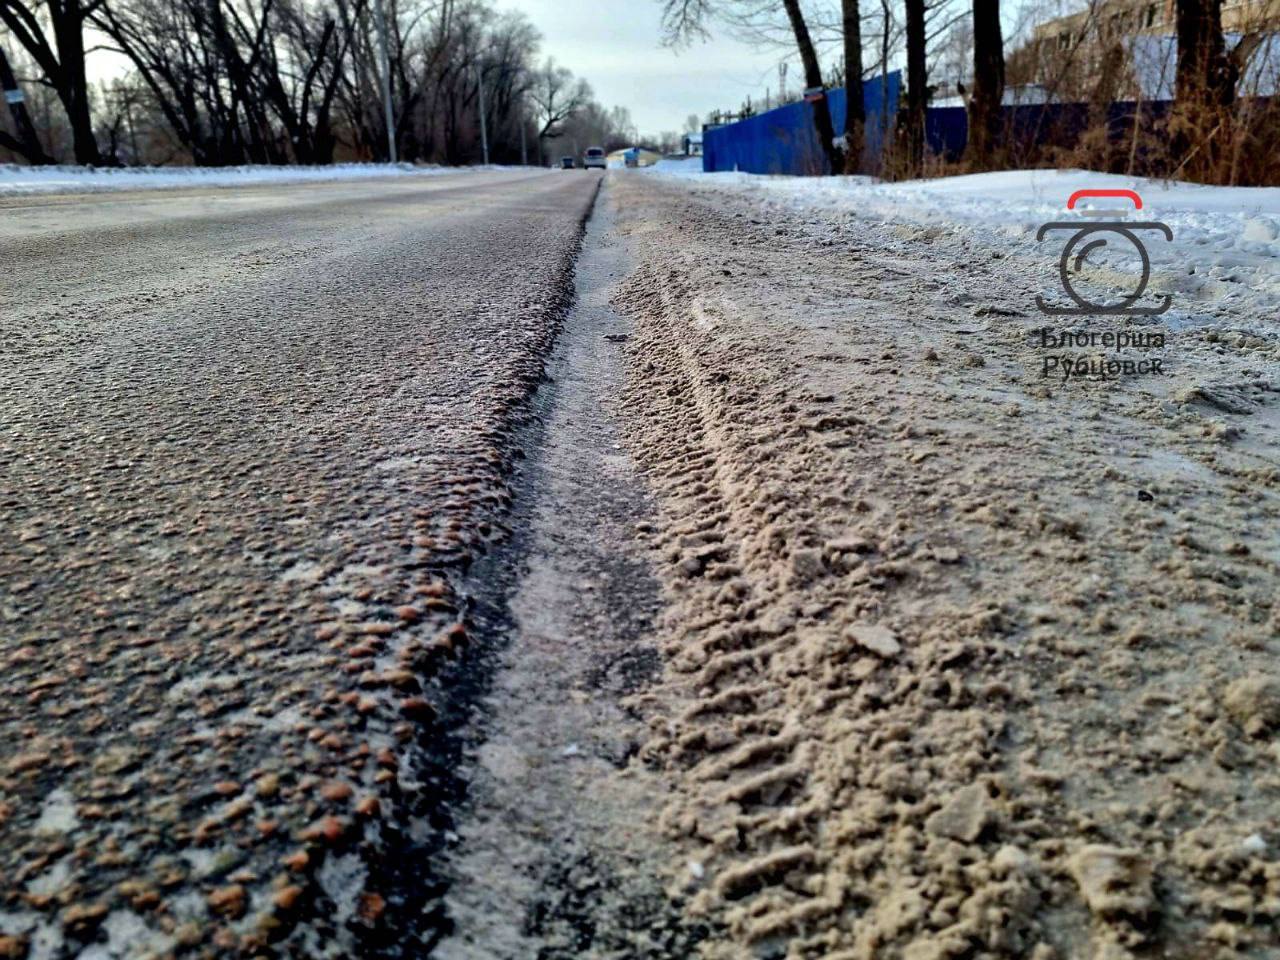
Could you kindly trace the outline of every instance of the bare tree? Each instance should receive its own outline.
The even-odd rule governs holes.
[[[805,74],[806,87],[812,90],[819,91],[820,95],[813,102],[814,127],[827,163],[828,172],[839,172],[843,167],[843,156],[835,142],[833,122],[831,117],[829,101],[825,95],[821,66],[799,0],[782,0],[790,23]]]
[[[864,130],[866,118],[863,85],[861,18],[858,0],[842,0],[842,16],[845,68],[846,115],[845,124],[845,172],[850,174],[859,173],[862,169],[865,139]]]
[[[665,40],[670,45],[679,46],[708,36],[707,24],[713,17],[762,44],[777,43],[779,5],[771,0],[662,0],[662,22]],[[799,0],[782,0],[781,7],[794,49],[798,53],[805,76],[806,87],[816,91],[825,91],[820,60],[810,27]],[[843,155],[835,140],[829,102],[824,93],[813,100],[814,128],[828,172],[839,172],[844,168]]]
[[[21,101],[13,70],[0,69],[14,118],[13,132],[0,135],[0,149],[34,160],[59,152],[71,131],[80,163],[100,160],[99,143],[137,162],[171,159],[184,153],[201,166],[247,163],[328,163],[340,156],[383,160],[389,153],[378,56],[380,45],[369,0],[0,0],[0,31],[20,44],[16,73],[28,70],[36,77],[30,110]],[[483,125],[496,162],[515,162],[532,135],[556,136],[569,118],[593,103],[590,87],[556,64],[535,65],[541,37],[523,14],[498,11],[497,0],[384,0],[397,150],[403,158],[457,164],[477,160]],[[83,75],[83,32],[91,27],[132,64],[133,72],[98,92],[91,112],[89,90],[74,95],[78,75]],[[52,123],[45,115],[55,89],[68,123]],[[76,26],[80,46],[54,28],[56,19]],[[631,123],[611,114],[611,130]]]
[[[1177,63],[1175,80],[1177,101],[1188,105],[1203,106],[1213,102],[1229,102],[1231,93],[1225,86],[1228,76],[1224,41],[1221,22],[1221,0],[1176,0]]]
[[[48,164],[53,162],[40,143],[26,107],[25,96],[18,84],[4,49],[0,46],[0,86],[3,90],[15,128],[16,138],[0,129],[0,145],[22,156],[31,164]]]
[[[991,168],[1001,131],[1005,69],[999,0],[973,0],[973,87],[969,106],[968,133],[966,157],[969,167],[974,170],[986,170]]]
[[[905,116],[907,151],[907,171],[909,176],[919,176],[923,169],[926,109],[929,96],[926,52],[927,46],[926,23],[926,0],[905,0],[905,13],[907,60],[907,102]]]
[[[39,5],[33,0],[0,0],[0,22],[33,59],[56,92],[64,110],[72,133],[76,163],[95,165],[103,162],[94,133],[86,65],[85,23],[104,0],[50,0]]]
[[[1229,123],[1229,109],[1234,98],[1235,72],[1226,53],[1221,21],[1221,0],[1177,0],[1175,12],[1176,40],[1175,94],[1176,106],[1170,128],[1172,157],[1179,165],[1176,172],[1187,171],[1198,180],[1215,167],[1218,147],[1228,136],[1218,136]]]
[[[537,137],[541,153],[543,141],[556,138],[561,132],[560,128],[563,123],[592,101],[592,90],[585,80],[575,79],[571,71],[548,59],[534,75],[529,91],[529,97],[536,110],[539,126]]]

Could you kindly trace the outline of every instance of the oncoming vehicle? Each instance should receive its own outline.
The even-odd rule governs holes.
[[[586,150],[582,168],[587,169],[595,168],[602,169],[607,169],[607,161],[604,149],[600,147],[591,147]]]
[[[561,158],[561,169],[575,169],[575,158],[571,156],[566,156]]]

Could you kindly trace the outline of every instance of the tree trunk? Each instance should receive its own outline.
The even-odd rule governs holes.
[[[798,0],[783,0],[793,31],[805,73],[807,89],[824,88],[819,60]],[[815,129],[827,164],[827,173],[833,173],[842,169],[842,156],[835,145],[833,123],[831,118],[829,102],[825,95],[813,103]]]
[[[6,136],[0,143],[20,154],[32,165],[52,164],[53,159],[46,154],[37,136],[26,107],[22,92],[18,85],[4,50],[0,47],[0,86],[3,90],[14,124],[17,138],[10,143],[3,141],[11,139]]]
[[[103,160],[98,148],[93,129],[85,60],[83,17],[77,0],[72,0],[52,18],[61,75],[51,78],[66,113],[72,134],[75,162],[81,165],[101,165]],[[50,8],[58,8],[59,4],[50,4]]]
[[[968,121],[967,164],[972,171],[991,170],[1001,132],[1002,120],[1002,104],[1005,74],[999,0],[973,0],[974,74]]]
[[[1175,80],[1175,113],[1171,128],[1170,144],[1174,162],[1185,165],[1194,155],[1197,168],[1186,172],[1196,180],[1212,168],[1214,149],[1210,143],[1211,133],[1220,122],[1222,110],[1230,106],[1234,96],[1234,87],[1227,61],[1221,23],[1221,0],[1177,0],[1176,15],[1177,54]]]
[[[925,123],[928,94],[927,86],[925,0],[905,0],[908,87],[907,94],[906,129],[908,160],[908,175],[915,178],[922,173],[925,141]]]
[[[881,106],[880,125],[880,138],[881,160],[879,170],[883,174],[885,167],[884,158],[889,146],[890,117],[888,107],[888,69],[891,41],[892,9],[888,0],[881,0],[882,21],[883,27],[880,40],[880,94]]]
[[[860,13],[858,0],[842,0],[846,84],[845,88],[846,96],[845,140],[846,144],[844,173],[855,174],[862,171],[863,156],[865,139],[864,130],[866,118],[862,74],[862,41],[860,29]]]
[[[1176,68],[1176,99],[1181,103],[1204,105],[1216,102],[1228,105],[1233,91],[1224,89],[1227,76],[1227,64],[1221,22],[1221,0],[1178,0],[1176,7],[1177,55]]]

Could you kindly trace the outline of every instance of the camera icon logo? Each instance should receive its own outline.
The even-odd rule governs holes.
[[[1080,212],[1093,221],[1055,221],[1042,224],[1037,233],[1037,242],[1042,242],[1049,233],[1056,231],[1072,231],[1059,258],[1059,275],[1064,291],[1075,306],[1054,306],[1038,295],[1035,302],[1042,313],[1052,316],[1153,316],[1162,314],[1170,308],[1172,297],[1168,294],[1155,306],[1135,306],[1147,291],[1151,275],[1151,260],[1139,232],[1159,232],[1170,243],[1174,236],[1169,226],[1157,221],[1126,221],[1129,211],[1125,209],[1096,210],[1085,209]],[[1079,280],[1090,255],[1110,246],[1114,249],[1124,244],[1136,252],[1141,272],[1117,302],[1098,303],[1086,298],[1076,289],[1075,282]],[[1143,210],[1142,198],[1135,191],[1124,189],[1077,190],[1068,198],[1067,209],[1073,211],[1080,200],[1088,198],[1117,198],[1131,200],[1134,210]]]

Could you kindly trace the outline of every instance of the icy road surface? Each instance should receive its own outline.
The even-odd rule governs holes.
[[[437,841],[421,825],[443,792],[423,743],[433,721],[432,678],[468,638],[457,577],[485,541],[498,536],[510,437],[572,290],[572,265],[599,179],[594,175],[475,173],[453,178],[0,200],[0,543],[0,956],[38,959],[164,955],[255,955],[271,948],[288,956],[391,956],[413,951],[433,922],[424,865]]]

